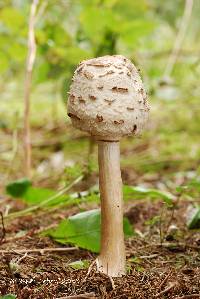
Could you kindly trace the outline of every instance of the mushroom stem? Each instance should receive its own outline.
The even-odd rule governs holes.
[[[100,254],[97,260],[97,264],[98,270],[112,277],[119,277],[125,274],[125,251],[123,227],[123,210],[122,187],[122,183],[120,167],[120,149],[118,141],[98,141],[99,175],[101,203],[101,249]]]

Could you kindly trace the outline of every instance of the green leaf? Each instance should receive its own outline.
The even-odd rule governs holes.
[[[69,264],[67,265],[69,266],[73,269],[76,270],[83,269],[87,269],[89,266],[89,261],[87,260],[77,260],[79,261],[72,262]]]
[[[1,48],[0,55],[0,62],[1,60],[0,68],[0,72],[2,73],[6,71],[9,67],[9,61],[8,57],[2,50]]]
[[[9,183],[9,184],[6,185],[6,190],[7,194],[8,194],[13,197],[18,198],[22,197],[30,186],[31,186],[31,182],[30,180],[26,178],[22,178],[22,179],[17,180]]]
[[[96,209],[77,214],[68,218],[68,219],[62,221],[59,225],[55,230],[50,230],[44,234],[51,236],[55,241],[65,244],[67,243],[71,243],[80,247],[91,251],[96,253],[100,251],[100,209]],[[127,218],[124,221],[124,232],[126,236],[132,236],[133,232],[131,225]]]
[[[104,34],[105,30],[110,30],[115,32],[117,30],[118,26],[115,14],[113,14],[112,10],[105,9],[98,7],[99,8],[92,7],[88,7],[88,8],[84,10],[80,16],[80,22],[82,26],[82,28],[86,36],[95,44],[99,43],[101,41]]]
[[[50,67],[49,63],[45,62],[37,66],[34,72],[34,80],[36,84],[39,84],[44,82],[47,81],[50,68]]]
[[[134,21],[126,22],[121,25],[120,30],[121,35],[121,39],[124,43],[133,48],[138,46],[138,41],[143,37],[151,33],[155,27],[155,22],[151,20],[139,19],[135,19]]]
[[[123,221],[123,225],[125,236],[130,237],[133,235],[133,229],[128,219],[129,218],[124,217]]]
[[[8,28],[12,31],[15,32],[19,31],[20,28],[23,28],[23,25],[25,25],[25,20],[24,16],[20,13],[20,11],[15,9],[11,7],[5,7],[1,12],[0,14],[1,22],[3,22],[6,26]]]
[[[196,207],[191,209],[188,214],[187,217],[187,225],[189,229],[200,229],[200,206],[198,206]]]
[[[81,61],[90,57],[91,55],[92,54],[87,51],[75,46],[70,46],[72,47],[68,47],[66,51],[65,49],[66,59],[67,59],[69,64],[72,66],[76,65]]]
[[[16,295],[10,294],[6,294],[8,295],[0,296],[0,299],[15,299],[16,297]]]
[[[120,1],[122,0],[115,0],[116,3],[115,4],[114,9],[115,7],[115,12],[118,13],[123,16],[123,18],[127,20],[128,19],[132,20],[139,16],[144,15],[148,9],[149,3],[148,5],[147,0],[134,1],[126,0]],[[107,2],[110,2],[110,0],[107,0]]]
[[[163,199],[163,200],[167,205],[171,206],[173,205],[173,201],[175,198],[175,196],[168,192],[162,191],[155,189],[150,189],[138,186],[137,187],[125,185],[124,184],[123,189],[125,199],[128,199],[133,196],[141,198],[142,197],[149,197],[153,199]]]
[[[43,202],[57,195],[57,191],[55,191],[51,189],[35,187],[31,187],[31,183],[28,179],[24,178],[10,183],[6,186],[6,193],[15,198],[19,198],[31,205],[35,205]],[[68,199],[67,195],[61,195],[57,197],[56,196],[55,200],[48,202],[46,206],[49,206],[53,205],[58,204]]]
[[[9,57],[11,57],[13,61],[18,62],[16,63],[24,62],[27,54],[27,50],[26,45],[23,44],[18,41],[12,41],[12,44],[9,44],[7,48],[7,50]]]
[[[25,192],[21,198],[27,203],[33,205],[38,204],[54,196],[56,196],[57,192],[53,190],[45,188],[31,187],[29,187],[26,192]],[[48,203],[46,206],[54,205],[66,200],[67,198],[68,197],[63,195],[58,197],[54,200]]]

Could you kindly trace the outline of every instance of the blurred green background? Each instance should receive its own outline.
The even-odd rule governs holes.
[[[200,73],[200,34],[199,30],[200,10],[200,1],[169,0],[167,1],[151,0],[43,0],[38,3],[36,15],[35,31],[37,50],[33,72],[31,92],[31,138],[33,149],[33,176],[35,181],[42,185],[58,186],[80,173],[89,165],[91,173],[97,173],[96,148],[88,160],[89,143],[86,135],[72,128],[66,113],[67,93],[73,71],[78,63],[84,59],[109,54],[121,54],[127,56],[140,70],[152,106],[149,125],[143,137],[139,139],[129,138],[124,139],[121,144],[123,181],[130,184],[144,184],[166,189],[182,184],[185,179],[198,175],[200,156],[199,138],[200,128],[200,107],[199,103],[200,87],[199,81]],[[23,176],[23,148],[22,144],[25,76],[25,67],[27,56],[28,23],[31,1],[17,0],[0,0],[0,71],[1,75],[0,92],[0,179],[3,183]],[[183,35],[177,55],[171,56],[182,30]]]

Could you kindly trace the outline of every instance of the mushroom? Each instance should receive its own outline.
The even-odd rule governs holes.
[[[123,227],[123,207],[122,184],[120,165],[120,152],[119,141],[124,136],[135,135],[140,134],[148,119],[149,109],[148,101],[142,101],[144,94],[137,91],[143,89],[143,85],[139,74],[136,68],[131,61],[120,55],[113,56],[105,56],[92,59],[82,62],[82,72],[75,71],[69,94],[73,95],[77,98],[81,96],[85,99],[85,104],[81,106],[78,101],[72,102],[68,100],[68,114],[71,118],[73,126],[79,129],[87,132],[97,140],[98,144],[99,179],[101,203],[101,245],[100,254],[97,259],[97,266],[98,270],[112,277],[119,277],[125,274],[125,249]],[[109,99],[109,106],[105,99]],[[119,66],[122,71],[119,74]],[[127,72],[131,73],[127,77]],[[90,76],[85,76],[85,74],[90,74]],[[103,87],[100,90],[99,86]]]

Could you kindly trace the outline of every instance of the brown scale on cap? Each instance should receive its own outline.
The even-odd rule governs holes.
[[[112,64],[109,63],[105,64],[106,63],[87,63],[88,66],[101,67],[108,67]]]
[[[98,115],[97,113],[96,118],[97,122],[102,122],[103,120],[103,116],[102,115]]]
[[[69,99],[72,104],[74,104],[75,100],[75,96],[72,94],[70,94]]]
[[[108,103],[110,105],[117,100],[113,99],[104,99],[104,101]]]
[[[127,93],[128,92],[128,88],[114,86],[112,89],[112,91],[117,92],[123,93]]]
[[[89,99],[94,100],[98,99],[97,98],[97,97],[93,95],[89,95]]]
[[[94,78],[94,74],[92,74],[92,73],[88,71],[84,71],[83,73],[85,77],[89,80],[92,80]]]
[[[135,124],[134,124],[132,132],[135,133],[137,129],[137,125]]]
[[[78,67],[76,71],[79,75],[82,71],[84,66],[82,65]]]
[[[81,95],[80,97],[79,95],[78,99],[80,103],[85,103],[86,102]]]
[[[72,118],[76,119],[80,121],[81,120],[77,115],[70,113],[68,113],[68,115],[71,119]]]
[[[142,88],[138,90],[138,93],[142,95],[144,95],[145,92],[143,88]]]
[[[122,120],[116,121],[115,119],[114,124],[121,125],[119,124],[124,124],[124,120],[120,119]]]

